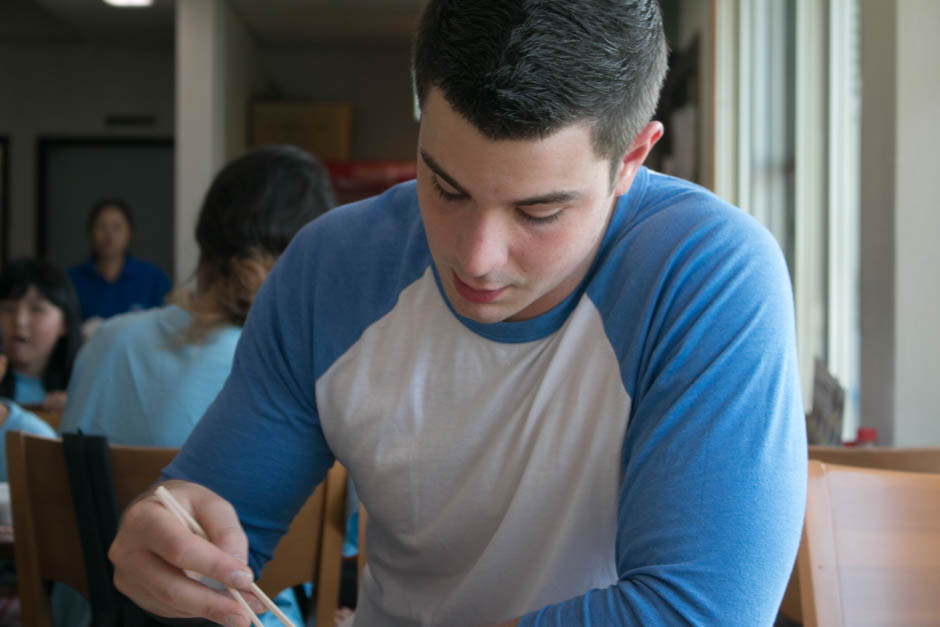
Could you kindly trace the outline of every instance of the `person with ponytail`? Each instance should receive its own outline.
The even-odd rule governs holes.
[[[170,296],[171,305],[141,312],[123,314],[107,320],[92,337],[76,360],[60,432],[82,431],[87,434],[104,435],[114,444],[180,447],[222,387],[230,371],[239,336],[254,299],[265,278],[296,232],[335,204],[327,172],[316,158],[294,146],[270,146],[256,149],[229,163],[214,179],[203,201],[195,232],[200,254],[195,276],[195,292],[178,287]],[[53,603],[56,625],[87,625],[87,603],[57,589]],[[297,613],[291,590],[284,592],[277,601]]]

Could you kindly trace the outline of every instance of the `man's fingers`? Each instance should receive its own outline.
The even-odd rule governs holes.
[[[152,552],[160,556],[170,565],[182,570],[189,570],[209,577],[225,585],[241,588],[247,587],[253,579],[253,575],[242,560],[232,555],[210,542],[189,531],[187,527],[154,498],[133,512],[128,512],[128,516],[142,516],[151,528],[149,545]],[[130,520],[129,525],[137,522]]]
[[[244,565],[248,563],[248,540],[238,520],[236,511],[229,502],[221,500],[213,500],[194,504],[193,510],[197,518],[202,521],[202,525],[211,543],[227,554],[235,558]],[[251,578],[242,584],[247,587],[251,582]]]
[[[245,589],[254,578],[247,564],[247,540],[239,524],[235,510],[225,501],[203,486],[179,481],[169,481],[163,484],[186,511],[199,523],[211,540],[205,539],[194,533],[152,494],[141,497],[125,512],[115,540],[109,550],[109,557],[115,566],[115,585],[143,608],[162,616],[175,617],[203,617],[225,625],[249,625],[250,621],[242,606],[226,592],[218,592],[186,576],[184,571],[207,577],[227,586]],[[263,607],[255,598],[248,597],[249,604],[260,611]]]
[[[140,577],[134,576],[127,577],[124,571],[116,570],[114,580],[115,586],[144,609],[160,616],[175,617],[201,617],[227,626],[250,627],[251,621],[238,602],[226,591],[214,591],[201,583],[180,575],[180,571],[153,554],[142,552],[134,557],[135,565],[147,572],[146,586]]]

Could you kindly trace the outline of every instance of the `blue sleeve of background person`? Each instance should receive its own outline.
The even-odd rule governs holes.
[[[163,476],[197,481],[233,503],[251,544],[250,565],[257,572],[270,557],[277,542],[304,501],[325,476],[334,459],[320,427],[314,388],[319,376],[354,343],[364,329],[393,307],[401,287],[420,276],[422,259],[414,259],[402,270],[401,249],[416,237],[423,237],[416,211],[409,210],[406,200],[415,196],[406,184],[384,194],[382,202],[365,201],[330,211],[302,230],[277,262],[256,297],[240,338],[229,380]],[[391,280],[367,268],[394,267],[399,270]],[[370,233],[370,241],[362,241],[363,233]]]
[[[743,213],[726,211],[704,219],[699,215],[684,222],[682,215],[652,216],[628,234],[623,262],[615,265],[600,283],[605,289],[591,295],[605,317],[608,336],[620,355],[625,386],[634,401],[623,450],[623,482],[619,496],[616,553],[619,583],[528,614],[519,624],[526,626],[708,624],[753,626],[773,624],[798,548],[805,502],[806,442],[795,345],[792,294],[783,258],[772,236]],[[663,254],[653,249],[673,232],[673,251],[665,264],[650,265]],[[625,310],[644,311],[636,327],[623,328]]]

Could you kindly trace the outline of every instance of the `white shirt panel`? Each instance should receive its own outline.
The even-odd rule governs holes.
[[[358,612],[360,625],[475,625],[501,620],[616,582],[615,543],[618,495],[622,476],[621,452],[631,403],[621,381],[619,363],[607,339],[600,316],[590,299],[585,296],[560,330],[539,341],[501,344],[473,333],[448,310],[430,270],[402,292],[395,308],[369,328],[317,382],[317,401],[323,431],[332,451],[347,467],[369,512],[368,561]]]

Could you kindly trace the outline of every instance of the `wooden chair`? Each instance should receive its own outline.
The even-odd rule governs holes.
[[[360,504],[358,526],[358,535],[357,576],[357,580],[361,585],[363,571],[365,567],[367,558],[366,549],[366,528],[368,516],[364,506]]]
[[[45,409],[40,405],[26,405],[22,408],[34,414],[53,428],[53,430],[58,431],[63,415],[63,410],[51,410]]]
[[[933,474],[900,472],[831,465],[812,460],[809,464],[807,512],[798,560],[804,624],[809,626],[898,625],[918,625],[937,624],[940,619],[940,476]]]
[[[809,458],[826,463],[876,469],[940,474],[940,447],[914,448],[870,447],[845,447],[809,446]]]
[[[868,447],[861,448],[837,446],[809,446],[809,459],[827,463],[865,468],[940,474],[940,447],[914,448]],[[801,597],[798,570],[795,566],[780,608],[781,614],[793,621],[802,622]]]
[[[80,541],[61,441],[13,431],[8,433],[6,444],[13,513],[15,553],[23,624],[32,627],[51,627],[52,621],[47,582],[65,583],[87,597],[88,589]],[[344,527],[345,471],[338,463],[296,516],[259,580],[259,586],[269,595],[306,581],[317,582],[317,624],[331,624],[337,603]],[[158,478],[160,471],[176,455],[176,449],[111,445],[110,461],[118,507],[123,509]]]

